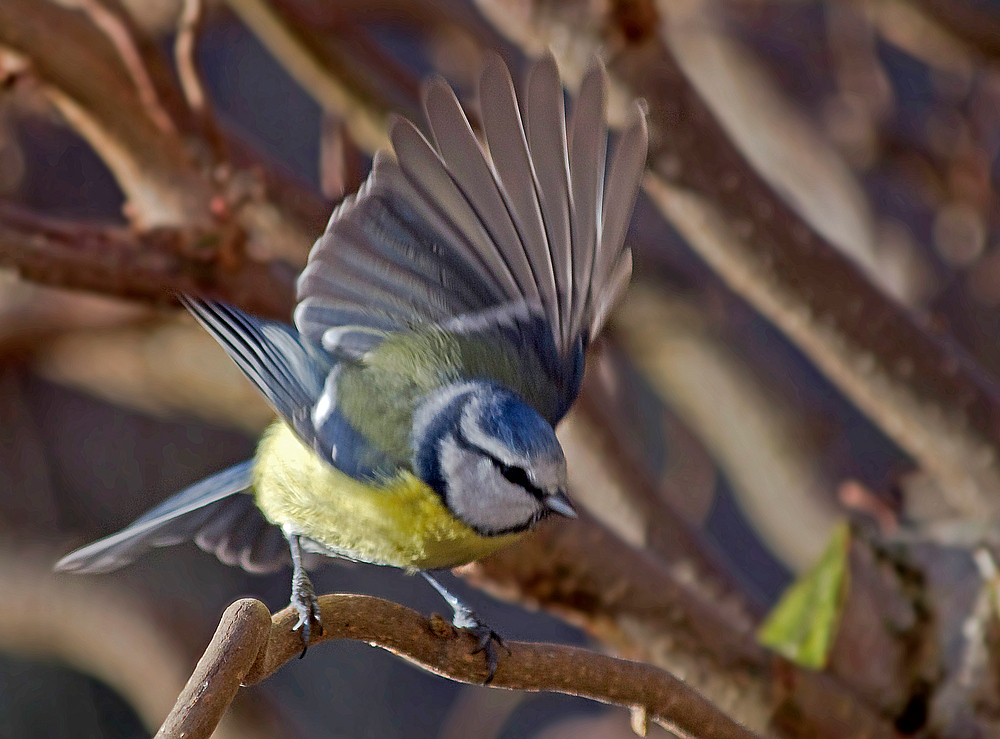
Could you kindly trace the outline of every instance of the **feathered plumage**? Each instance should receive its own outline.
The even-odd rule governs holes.
[[[192,538],[227,561],[263,571],[289,560],[274,523],[283,526],[294,551],[302,544],[351,556],[353,542],[379,522],[379,505],[394,499],[394,519],[405,523],[411,506],[429,521],[428,529],[368,542],[372,561],[415,567],[446,564],[450,547],[462,557],[490,549],[489,533],[523,530],[548,511],[572,512],[563,494],[565,463],[552,429],[570,407],[580,387],[586,348],[629,280],[632,256],[623,241],[647,153],[645,123],[638,106],[621,136],[606,174],[605,71],[596,61],[586,73],[568,125],[557,67],[549,55],[532,67],[521,106],[505,64],[492,53],[486,58],[479,89],[486,144],[481,146],[451,89],[439,79],[425,86],[424,104],[433,144],[406,119],[394,119],[389,130],[396,157],[377,153],[369,179],[333,213],[300,278],[294,328],[254,318],[228,305],[185,298],[185,305],[228,352],[285,422],[264,446],[316,454],[301,480],[276,463],[244,463],[187,489],[119,533],[65,557],[59,568],[102,572],[124,564],[145,549]],[[365,529],[352,528],[343,511],[365,511]],[[253,484],[267,521],[242,492]],[[287,510],[307,511],[309,523],[286,515]],[[395,552],[389,541],[407,541],[408,551]],[[425,544],[435,557],[422,560]]]
[[[300,281],[296,324],[301,332],[333,351],[356,355],[369,351],[387,331],[404,330],[416,322],[476,323],[476,314],[518,309],[541,315],[553,336],[552,345],[564,363],[590,341],[627,283],[632,258],[623,240],[644,165],[646,146],[645,119],[637,106],[617,146],[605,189],[605,73],[596,61],[585,75],[567,134],[561,85],[554,59],[549,55],[535,65],[528,79],[525,111],[520,111],[508,70],[496,54],[488,54],[479,86],[486,148],[481,147],[451,89],[440,79],[427,84],[424,103],[434,146],[407,120],[395,119],[390,130],[397,160],[377,155],[370,177],[361,190],[334,213],[326,232],[316,244]]]

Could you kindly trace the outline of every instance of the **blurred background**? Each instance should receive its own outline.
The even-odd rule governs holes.
[[[50,575],[52,563],[70,549],[117,530],[179,488],[250,455],[270,413],[211,339],[171,303],[171,289],[199,290],[269,316],[288,316],[293,277],[336,202],[361,183],[393,110],[420,121],[420,79],[444,74],[477,121],[475,83],[483,50],[497,49],[518,76],[541,49],[553,47],[571,88],[581,59],[601,48],[612,77],[611,121],[632,94],[646,97],[652,123],[651,169],[675,187],[710,198],[721,174],[668,158],[670,104],[627,83],[647,63],[655,85],[668,64],[719,125],[705,129],[768,189],[757,211],[784,207],[836,255],[829,271],[779,255],[776,288],[761,293],[693,241],[689,224],[675,220],[665,192],[647,182],[628,236],[636,258],[632,294],[594,350],[580,405],[559,431],[570,461],[572,490],[602,531],[689,595],[659,604],[661,584],[630,581],[626,561],[542,576],[525,570],[525,559],[558,550],[561,532],[462,573],[450,583],[506,638],[585,644],[669,667],[762,733],[785,736],[894,736],[990,736],[997,727],[996,611],[992,551],[992,508],[955,505],[932,452],[923,460],[906,427],[873,410],[900,385],[917,387],[920,408],[953,403],[994,448],[994,377],[1000,370],[1000,225],[996,187],[1000,123],[1000,4],[983,0],[691,0],[582,4],[383,0],[366,3],[283,0],[5,0],[0,22],[0,592],[0,737],[139,737],[153,734],[230,601],[251,594],[276,611],[288,603],[289,573],[259,578],[225,566],[192,545],[169,548],[107,576]],[[623,737],[631,734],[626,713],[565,696],[521,694],[455,685],[363,644],[331,642],[241,694],[217,736],[360,737]],[[799,724],[780,713],[790,700],[776,657],[755,642],[754,630],[788,585],[814,565],[839,521],[853,526],[850,593],[838,596],[839,628],[822,669],[792,682],[853,707],[840,735],[805,697],[794,706]],[[864,331],[845,334],[858,366],[893,364],[893,381],[867,396],[820,359],[809,336],[842,330],[836,317],[797,332],[768,308],[789,273],[804,299],[864,285]],[[429,613],[445,609],[424,581],[379,568],[330,564],[313,578],[318,591],[375,593]],[[738,647],[663,615],[689,597],[709,606]],[[946,449],[970,423],[958,420],[925,444]],[[935,383],[937,375],[969,379],[980,395],[965,395]],[[735,221],[735,236],[752,242],[761,232]]]

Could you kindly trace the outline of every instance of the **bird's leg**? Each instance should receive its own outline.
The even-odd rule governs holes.
[[[469,631],[478,641],[478,646],[474,653],[483,652],[487,661],[488,673],[484,684],[488,685],[493,679],[498,663],[498,658],[493,643],[505,648],[502,638],[471,609],[456,596],[450,592],[426,571],[421,571],[421,575],[435,588],[453,610],[453,623],[455,627]]]
[[[301,548],[299,535],[285,532],[290,548],[293,566],[292,590],[290,603],[299,614],[299,619],[292,630],[302,629],[303,650],[299,658],[305,656],[310,641],[312,622],[316,621],[317,633],[322,634],[322,626],[318,601],[314,588],[301,560]]]

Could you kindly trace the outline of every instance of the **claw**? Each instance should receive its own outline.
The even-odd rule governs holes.
[[[492,681],[498,665],[498,656],[493,643],[510,653],[503,640],[497,632],[479,618],[477,614],[459,602],[454,613],[453,623],[456,627],[469,632],[477,639],[477,647],[473,650],[473,654],[483,653],[487,663],[487,676],[483,684],[488,686]]]
[[[323,631],[318,600],[313,585],[304,570],[295,571],[293,576],[291,600],[290,604],[297,611],[299,618],[292,631],[301,630],[303,649],[299,659],[304,657],[307,651],[312,634],[312,626],[314,621],[317,628],[316,633],[321,635]]]
[[[487,664],[487,676],[483,684],[488,686],[492,681],[498,665],[498,656],[493,643],[510,653],[510,651],[506,646],[502,638],[489,626],[481,622],[472,628],[468,626],[462,627],[477,638],[477,647],[473,650],[473,654],[484,653]]]
[[[442,596],[451,607],[454,613],[452,622],[455,627],[470,632],[477,640],[477,646],[473,654],[484,653],[487,664],[487,676],[483,684],[488,686],[493,679],[498,663],[498,657],[493,646],[494,642],[510,654],[510,650],[506,646],[500,636],[484,622],[466,605],[446,589],[433,577],[426,571],[420,573]]]

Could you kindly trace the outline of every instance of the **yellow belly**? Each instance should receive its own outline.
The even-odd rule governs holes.
[[[476,560],[519,538],[520,533],[485,538],[454,517],[431,488],[408,471],[383,484],[374,486],[355,480],[322,461],[310,448],[306,447],[286,424],[279,421],[272,425],[260,440],[255,471],[256,502],[269,521],[317,541],[338,552],[357,560],[409,569],[429,569],[458,566]]]

